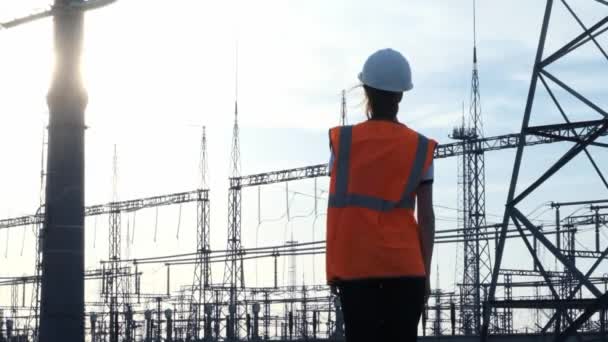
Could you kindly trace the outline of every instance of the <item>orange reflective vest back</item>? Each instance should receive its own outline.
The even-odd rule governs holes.
[[[328,283],[344,280],[387,277],[422,276],[426,274],[421,250],[419,228],[414,215],[416,191],[422,177],[431,165],[437,143],[417,133],[404,125],[388,121],[370,120],[357,125],[337,127],[330,130],[330,143],[334,157],[331,169],[330,192],[327,219],[327,233],[326,270]]]

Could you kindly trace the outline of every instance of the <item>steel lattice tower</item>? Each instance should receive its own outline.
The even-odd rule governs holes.
[[[481,107],[476,38],[476,18],[475,1],[473,1],[473,67],[471,81],[471,92],[468,127],[463,127],[454,138],[463,140],[464,151],[460,167],[462,188],[461,201],[464,233],[463,280],[461,291],[461,320],[463,333],[466,335],[479,334],[481,321],[481,304],[483,300],[480,285],[486,282],[491,273],[491,261],[488,240],[478,238],[486,232],[485,195],[485,162],[483,146],[480,140],[484,138]]]
[[[206,290],[209,286],[211,281],[210,258],[210,211],[209,202],[201,198],[197,199],[197,252],[195,266],[194,276],[190,301],[189,318],[187,324],[187,341],[194,339],[196,342],[199,338],[201,316],[201,304],[203,307],[207,303]],[[200,162],[199,167],[201,175],[199,189],[207,189],[207,174],[208,170],[207,157],[207,147],[206,128],[203,126],[200,154]],[[207,338],[211,336],[209,331],[205,328],[205,337]]]
[[[111,342],[118,342],[120,334],[119,309],[121,302],[121,297],[124,293],[123,282],[121,274],[121,214],[119,208],[112,208],[109,217],[109,274],[106,278],[106,296],[109,308],[110,323],[109,327],[110,331],[109,336]],[[118,157],[116,145],[114,145],[113,164],[113,188],[112,203],[118,203]],[[123,298],[122,302],[126,305],[126,298]]]
[[[42,275],[42,245],[41,241],[43,234],[44,222],[42,222],[36,226],[35,259],[35,272],[36,280],[34,281],[31,296],[31,313],[25,326],[33,329],[33,337],[34,341],[38,341],[40,296],[40,278]],[[46,175],[45,170],[45,158],[48,144],[47,141],[47,129],[45,125],[42,131],[41,165],[40,176],[40,182],[39,207],[36,215],[43,215],[42,211],[44,210],[44,192]],[[34,326],[31,328],[31,320],[34,320]]]
[[[228,323],[226,329],[227,340],[239,339],[239,331],[240,321],[244,312],[237,304],[242,293],[241,289],[244,288],[244,276],[241,239],[241,185],[233,186],[231,183],[228,196],[228,235],[227,248],[229,255],[226,260],[223,284],[229,288],[228,301]],[[231,180],[240,178],[241,174],[240,155],[239,127],[238,123],[238,49],[236,55],[234,120],[230,170],[231,174]]]
[[[598,181],[597,194],[606,194],[608,183],[602,171],[598,166],[589,147],[607,146],[598,139],[608,133],[608,110],[605,104],[595,102],[585,95],[590,90],[571,85],[563,79],[561,69],[553,70],[551,66],[584,46],[593,44],[599,52],[598,56],[603,60],[608,58],[605,48],[597,37],[608,30],[608,15],[604,15],[588,27],[566,0],[557,1],[547,0],[544,13],[519,139],[496,252],[495,266],[493,270],[488,296],[488,309],[484,311],[481,341],[487,341],[490,330],[490,305],[495,298],[497,283],[506,242],[508,229],[514,225],[528,251],[551,293],[552,299],[558,302],[572,300],[579,292],[592,300],[576,318],[572,318],[567,312],[568,308],[558,306],[550,320],[542,328],[543,333],[553,327],[556,335],[555,342],[562,342],[579,331],[591,318],[594,314],[608,305],[608,293],[600,290],[590,279],[603,259],[608,255],[608,249],[605,249],[589,268],[574,263],[572,258],[561,248],[559,238],[554,245],[522,210],[522,202],[532,195],[537,196],[542,193],[541,187],[559,171],[580,155],[584,155],[604,187]],[[523,157],[527,140],[543,135],[542,130],[548,127],[564,129],[570,136],[551,136],[553,142],[570,142],[566,152],[557,150],[551,151],[551,157],[559,157],[549,167],[529,163],[542,172],[530,181],[519,182],[520,171],[525,168]],[[564,44],[559,42],[549,54],[546,49],[552,17],[558,10],[556,6],[566,10],[578,25],[579,34]],[[559,293],[558,285],[565,285],[553,281],[535,247],[527,235],[536,240],[563,265],[564,270],[576,285],[570,290],[568,284],[568,293]],[[575,98],[579,107],[576,112],[579,116],[573,120],[563,102]],[[553,110],[542,109],[539,113],[533,110],[534,103],[544,99],[548,100]],[[603,7],[608,5],[605,1],[588,1],[578,1],[578,6],[584,3],[588,9]],[[541,113],[545,115],[543,122],[549,122],[543,125],[531,125],[532,117],[537,118]],[[580,163],[577,167],[577,172],[582,175],[587,171]],[[576,76],[583,77],[590,74],[590,70],[584,70]],[[568,328],[563,329],[560,322],[563,317]],[[568,193],[569,198],[582,194]],[[537,92],[542,92],[546,97],[537,96]],[[556,210],[557,221],[559,225],[559,215]]]

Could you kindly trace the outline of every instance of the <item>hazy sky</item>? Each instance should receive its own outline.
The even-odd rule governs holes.
[[[468,107],[472,53],[472,5],[470,0],[362,1],[344,0],[320,1],[204,1],[184,0],[164,1],[120,0],[116,4],[86,15],[85,48],[82,68],[89,95],[87,111],[86,204],[108,202],[111,198],[113,144],[118,144],[121,200],[194,189],[198,186],[198,156],[202,124],[208,126],[212,207],[212,250],[226,248],[226,193],[235,93],[235,52],[238,41],[238,94],[243,174],[327,162],[327,129],[339,122],[340,90],[357,85],[356,76],[366,57],[379,48],[393,47],[408,57],[412,65],[414,89],[404,97],[399,119],[442,143],[451,142],[447,134],[460,122],[463,100]],[[48,114],[45,100],[52,64],[51,20],[45,20],[0,32],[0,158],[0,217],[34,213],[39,199],[40,152],[43,126]],[[486,136],[519,131],[545,1],[479,1],[478,6],[478,37],[483,115]],[[246,247],[257,245],[280,244],[292,234],[300,241],[324,238],[324,216],[312,217],[313,199],[301,194],[290,194],[293,220],[285,220],[285,190],[284,185],[262,188],[261,214],[258,218],[257,189],[244,191],[243,242]],[[176,237],[179,208],[162,208],[156,225],[154,210],[138,213],[135,242],[130,253],[139,257],[194,249],[195,207],[183,206],[179,240]],[[606,62],[590,44],[550,69],[594,100],[605,107]],[[587,162],[580,157],[557,178],[542,188],[545,192],[522,204],[530,211],[546,202],[606,197]],[[487,207],[489,223],[500,221],[512,168],[513,150],[487,154]],[[25,253],[21,256],[22,229],[0,230],[0,276],[30,274],[33,237],[29,226],[25,235]],[[437,161],[435,193],[437,204],[456,209],[456,159]],[[562,144],[550,147],[535,147],[525,154],[521,182],[528,183],[570,146]],[[87,219],[87,265],[94,268],[107,254],[107,218]],[[581,32],[578,26],[561,5],[557,3],[546,49],[552,51]],[[452,288],[461,246],[440,246],[436,255],[443,287]],[[323,256],[299,260],[298,279],[319,283],[324,282]],[[1,21],[45,5],[45,1],[3,1],[0,5]],[[607,14],[608,8],[592,1],[573,4],[588,27]],[[542,92],[535,106],[532,124],[562,122]],[[348,94],[349,123],[362,120],[362,93],[356,89]],[[437,208],[439,230],[455,227],[456,210]],[[575,120],[597,118],[568,97],[564,105]],[[523,248],[513,241],[507,264],[532,267],[530,258],[515,257]],[[163,291],[161,265],[147,283],[149,291]],[[312,181],[290,184],[290,190],[312,195]],[[271,270],[261,262],[258,269],[259,285],[268,285]],[[592,149],[601,167],[606,170],[605,153]],[[318,180],[319,195],[326,196],[327,179]],[[255,285],[256,272],[249,266],[246,278]],[[223,265],[214,269],[214,280],[221,281]],[[542,208],[540,219],[551,220],[553,213]],[[181,279],[190,279],[190,269],[184,268]],[[9,290],[0,288],[0,297]]]

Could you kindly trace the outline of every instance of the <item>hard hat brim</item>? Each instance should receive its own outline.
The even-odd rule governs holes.
[[[393,88],[380,85],[376,84],[365,79],[363,72],[360,72],[357,77],[362,84],[376,89],[393,92],[404,92],[409,91],[413,89],[413,83],[411,83],[406,86],[397,88],[397,87]]]

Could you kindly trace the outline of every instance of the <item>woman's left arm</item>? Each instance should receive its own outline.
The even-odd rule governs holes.
[[[430,287],[431,263],[434,245],[435,225],[435,219],[433,207],[433,198],[432,194],[433,190],[433,186],[432,182],[420,184],[417,193],[417,218],[420,229],[420,237],[421,249],[427,277],[427,297],[430,291]]]

